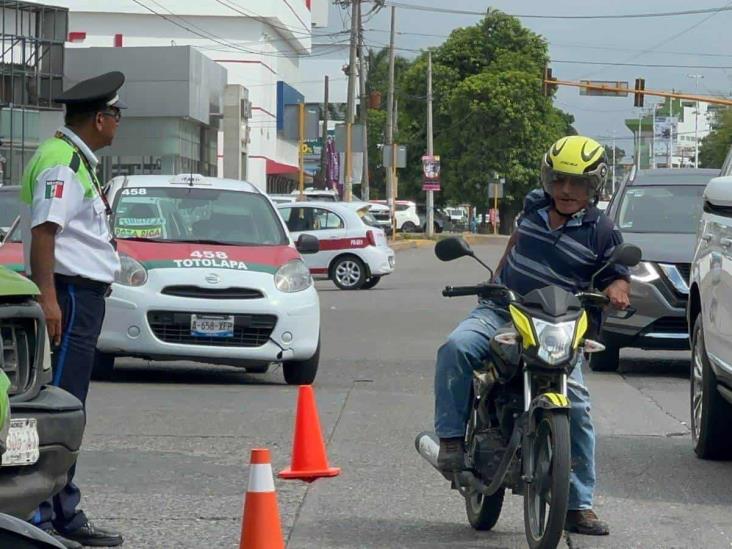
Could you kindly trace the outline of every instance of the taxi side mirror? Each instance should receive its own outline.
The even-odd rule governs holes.
[[[320,247],[319,240],[315,237],[311,235],[307,234],[301,234],[296,242],[296,248],[301,255],[318,253],[320,251]]]

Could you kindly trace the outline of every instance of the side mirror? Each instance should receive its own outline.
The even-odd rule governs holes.
[[[296,242],[296,248],[300,254],[304,255],[317,253],[320,251],[320,247],[319,240],[315,237],[311,235],[307,234],[301,234]]]
[[[447,262],[467,256],[474,256],[474,253],[467,242],[462,237],[452,237],[439,241],[435,246],[435,255],[442,261]]]
[[[622,243],[616,247],[609,259],[610,263],[623,265],[629,267],[636,266],[641,261],[642,253],[641,249],[637,246],[629,243]]]

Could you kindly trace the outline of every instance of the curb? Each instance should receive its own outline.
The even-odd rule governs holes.
[[[466,240],[469,244],[486,244],[505,245],[510,237],[506,235],[484,235],[465,233],[461,235],[449,235],[452,236],[460,236]],[[401,240],[390,241],[389,246],[396,252],[411,249],[429,247],[433,246],[438,240],[422,239],[405,239]]]

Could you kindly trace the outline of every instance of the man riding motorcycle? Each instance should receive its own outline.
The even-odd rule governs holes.
[[[497,280],[522,296],[534,289],[555,285],[573,293],[589,289],[592,276],[610,256],[614,248],[622,242],[622,236],[609,219],[594,206],[608,171],[605,151],[602,145],[587,137],[570,136],[557,140],[543,157],[541,168],[542,190],[531,192],[525,200],[523,214],[497,269]],[[462,470],[465,466],[464,439],[469,412],[473,370],[480,368],[489,353],[489,343],[496,331],[510,320],[504,305],[493,302],[482,302],[457,327],[438,351],[435,380],[435,429],[440,441],[438,465],[444,471]],[[592,509],[595,480],[594,452],[595,436],[590,413],[590,397],[583,381],[580,365],[576,366],[569,380],[568,392],[571,403],[570,423],[572,463],[566,530],[592,535],[608,535],[609,526],[599,519]],[[614,265],[604,270],[594,283],[607,295],[613,307],[625,310],[629,305],[629,275],[626,267]]]

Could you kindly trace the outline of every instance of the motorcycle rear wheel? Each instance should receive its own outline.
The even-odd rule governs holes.
[[[471,527],[480,531],[487,531],[492,529],[498,521],[502,508],[505,490],[501,488],[494,494],[490,496],[486,496],[479,492],[471,489],[465,499],[466,513]]]
[[[553,412],[544,414],[538,423],[535,436],[530,448],[526,448],[526,456],[531,460],[529,470],[532,480],[526,487],[524,498],[524,519],[526,536],[530,549],[548,549],[557,547],[562,537],[567,512],[569,491],[570,461],[571,457],[569,419],[567,414]]]

